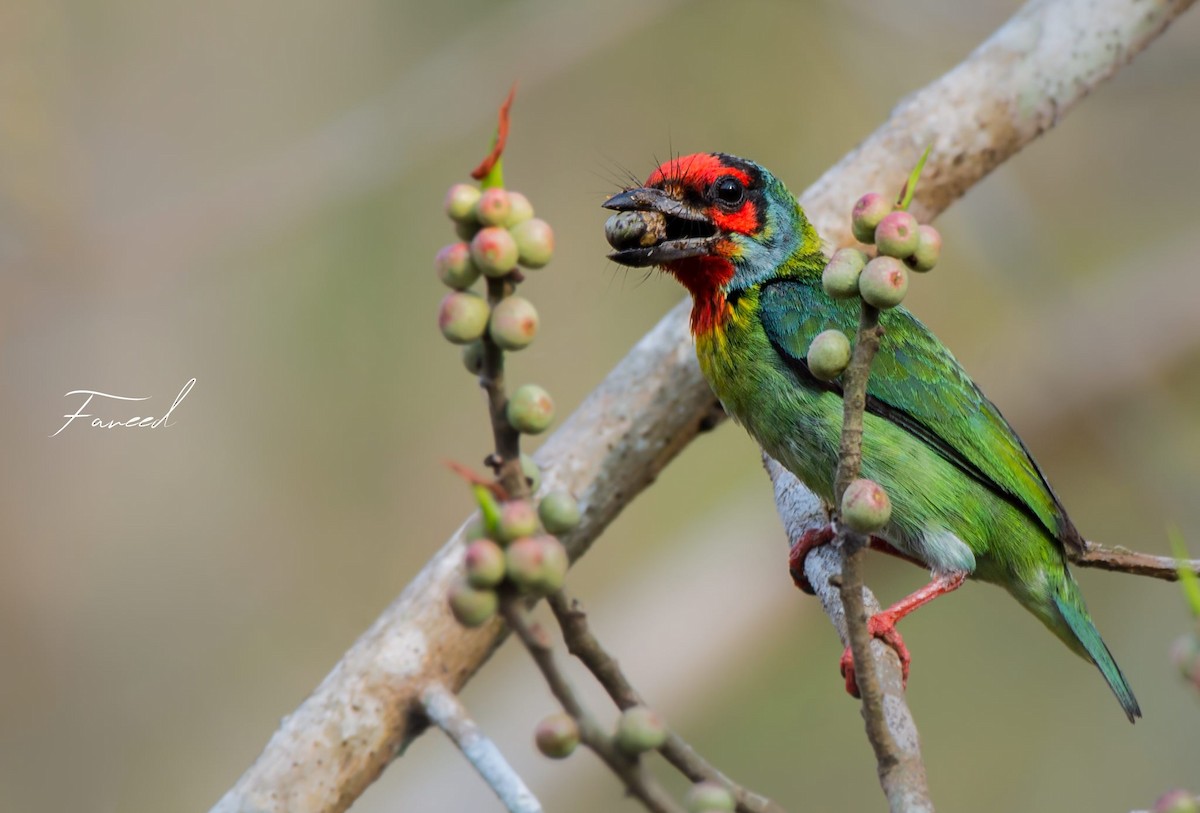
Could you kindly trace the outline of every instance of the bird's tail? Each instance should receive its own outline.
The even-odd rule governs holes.
[[[1059,614],[1078,644],[1084,651],[1089,659],[1096,665],[1118,700],[1131,722],[1142,715],[1140,707],[1127,681],[1090,618],[1077,585],[1070,573],[1066,572],[1058,590],[1053,593],[1053,602]]]

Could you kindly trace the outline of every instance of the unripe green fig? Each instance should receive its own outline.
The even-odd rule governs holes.
[[[466,578],[469,585],[476,588],[485,588],[494,587],[503,581],[506,566],[504,552],[498,544],[489,539],[483,538],[474,541],[468,545],[464,555],[465,560]]]
[[[866,534],[877,532],[887,525],[891,515],[891,507],[890,500],[885,490],[877,483],[869,479],[861,478],[852,481],[846,488],[841,503],[841,520],[851,529],[859,533]]]
[[[539,502],[538,513],[543,526],[549,533],[558,534],[569,532],[577,526],[581,518],[579,505],[571,495],[564,491],[556,491],[548,494]]]
[[[835,299],[849,299],[859,295],[859,277],[868,260],[868,256],[858,249],[846,247],[836,251],[824,269],[822,275],[822,287],[829,296]]]
[[[539,722],[535,730],[535,742],[539,751],[547,757],[559,759],[569,756],[579,744],[580,734],[577,722],[569,715],[564,712],[560,712],[548,716]]]
[[[615,737],[617,746],[628,755],[633,756],[659,748],[666,742],[668,732],[665,723],[657,712],[645,706],[635,706],[624,710],[619,719]]]
[[[475,340],[463,346],[462,355],[462,361],[466,370],[474,375],[478,375],[482,374],[484,365],[484,347],[481,341]]]
[[[541,482],[541,473],[540,469],[531,456],[525,453],[521,453],[520,457],[520,461],[522,472],[529,485],[530,492],[536,494],[540,488]]]
[[[534,535],[537,531],[539,522],[537,513],[531,501],[527,500],[511,500],[501,505],[497,533],[500,542],[506,543],[521,537]]]
[[[522,193],[514,191],[509,191],[510,212],[508,217],[503,225],[510,229],[514,226],[530,219],[534,216],[534,210],[532,205],[528,198]]]
[[[487,302],[479,296],[471,292],[455,291],[444,296],[439,312],[438,324],[445,338],[454,344],[465,344],[479,339],[488,325],[489,311]]]
[[[509,193],[501,187],[484,189],[475,205],[475,219],[484,226],[503,226],[511,213],[511,203]]]
[[[556,537],[547,534],[537,537],[542,549],[542,567],[537,579],[535,587],[541,594],[548,594],[562,589],[569,566],[569,557],[565,547]]]
[[[942,239],[940,234],[932,225],[922,224],[918,226],[918,240],[917,245],[912,254],[906,261],[908,267],[917,272],[927,272],[933,268],[939,260],[942,244]]]
[[[470,628],[481,626],[494,616],[498,608],[498,594],[493,590],[475,588],[462,581],[451,588],[449,599],[451,609],[456,619],[464,626]]]
[[[513,237],[508,230],[498,226],[489,226],[479,230],[471,240],[470,245],[471,257],[474,263],[484,275],[492,278],[505,276],[516,267],[518,256],[518,249]]]
[[[536,309],[528,300],[515,295],[506,297],[493,308],[489,328],[489,333],[494,342],[503,349],[512,351],[522,349],[530,344],[536,335],[539,325],[539,319]]]
[[[918,223],[915,217],[907,211],[900,210],[888,214],[877,226],[875,232],[875,242],[880,254],[903,260],[911,256],[916,248],[919,240]]]
[[[879,256],[868,262],[859,279],[860,295],[865,302],[879,309],[888,309],[900,304],[906,294],[908,285],[908,275],[904,265],[900,260],[889,256]]]
[[[867,193],[858,200],[853,207],[851,219],[852,231],[856,239],[863,243],[870,244],[875,241],[875,231],[880,222],[892,211],[893,207],[888,199],[877,193]]]
[[[851,360],[851,345],[845,334],[835,328],[819,333],[810,344],[807,354],[807,362],[810,372],[821,381],[831,381],[840,376]]]
[[[518,431],[527,434],[539,434],[549,427],[554,418],[554,404],[549,394],[538,385],[526,384],[518,388],[510,397],[506,407],[506,415],[510,425]]]
[[[729,790],[721,784],[711,781],[703,781],[693,785],[688,791],[684,800],[686,809],[691,813],[720,813],[731,812],[735,810],[735,800]]]
[[[470,184],[458,183],[451,186],[447,193],[444,203],[444,209],[447,215],[456,222],[473,222],[475,218],[475,206],[481,196],[480,189]]]
[[[552,256],[555,244],[553,230],[547,222],[536,217],[517,224],[510,230],[518,250],[520,264],[526,268],[539,269],[548,264]]]
[[[443,247],[435,257],[435,268],[440,281],[449,287],[458,290],[465,290],[475,283],[480,276],[480,272],[471,259],[469,247],[465,242],[458,242]]]
[[[605,227],[606,239],[612,247],[618,250],[656,245],[666,239],[666,218],[662,213],[650,211],[625,211],[613,214],[606,220]]]

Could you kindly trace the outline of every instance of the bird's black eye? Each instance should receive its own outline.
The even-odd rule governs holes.
[[[730,176],[723,176],[715,181],[713,185],[711,195],[721,204],[728,207],[733,207],[742,203],[745,195],[745,187],[737,178]]]

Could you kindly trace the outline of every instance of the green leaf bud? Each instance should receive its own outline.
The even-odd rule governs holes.
[[[498,532],[499,541],[506,543],[521,537],[534,535],[537,531],[539,522],[537,513],[530,500],[512,500],[501,504]]]
[[[859,277],[869,258],[864,252],[854,248],[843,248],[836,251],[824,269],[822,276],[822,286],[826,293],[834,299],[849,299],[859,295]]]
[[[454,344],[465,344],[479,339],[488,325],[489,309],[486,300],[471,292],[453,291],[444,297],[439,311],[438,324],[445,338]]]
[[[550,533],[557,534],[569,532],[577,526],[581,517],[579,505],[571,495],[564,491],[556,491],[548,494],[539,502],[538,513],[544,528]]]
[[[917,245],[912,254],[906,261],[906,265],[915,272],[928,272],[935,266],[939,259],[942,246],[942,239],[940,233],[931,225],[923,224],[918,226],[918,240]]]
[[[569,715],[564,712],[560,712],[548,716],[539,722],[535,730],[535,742],[539,751],[547,757],[559,759],[569,756],[579,744],[580,732],[577,722]]]
[[[467,583],[474,588],[487,588],[497,586],[504,578],[506,566],[504,552],[498,544],[489,539],[483,538],[476,540],[467,546],[465,553],[465,566]]]
[[[510,230],[518,250],[520,264],[531,269],[539,269],[548,264],[552,256],[555,245],[553,230],[547,222],[536,217],[517,224]]]
[[[688,791],[684,800],[686,809],[691,813],[712,813],[731,812],[735,810],[735,800],[729,790],[721,784],[711,781],[703,781],[693,785]]]
[[[492,278],[505,276],[516,267],[518,256],[518,249],[513,237],[508,230],[498,226],[489,226],[479,230],[471,240],[470,245],[471,257],[474,263],[484,275]]]
[[[469,247],[465,242],[458,242],[443,247],[435,257],[435,269],[441,282],[451,288],[458,290],[465,290],[475,283],[481,274],[471,259]]]
[[[906,294],[908,285],[908,275],[903,263],[899,260],[889,256],[879,256],[868,262],[859,279],[860,295],[865,302],[879,309],[887,309],[900,304]]]
[[[877,226],[875,232],[875,242],[880,254],[900,259],[904,259],[912,255],[916,248],[919,240],[918,223],[915,217],[907,211],[900,210],[888,214]]]
[[[554,404],[549,394],[541,386],[526,384],[518,388],[510,397],[506,407],[506,415],[509,422],[517,431],[527,434],[538,434],[549,428],[554,416]]]
[[[465,183],[458,183],[451,186],[447,193],[444,203],[444,210],[451,219],[457,222],[475,222],[475,207],[481,196],[481,192],[476,186]]]
[[[807,364],[812,375],[822,381],[831,381],[837,378],[848,366],[851,356],[851,347],[849,339],[839,330],[831,329],[819,333],[813,340],[808,349],[807,356]]]
[[[537,311],[529,301],[519,296],[508,296],[497,303],[493,310],[489,324],[489,333],[494,342],[503,349],[512,351],[522,349],[530,344],[536,335],[539,325],[539,319]]]
[[[877,193],[868,193],[860,198],[853,207],[851,219],[853,233],[856,239],[863,243],[870,244],[875,241],[875,230],[879,224],[893,209],[891,202],[883,196]]]
[[[664,722],[657,712],[645,706],[634,706],[623,711],[619,719],[615,737],[617,746],[628,755],[633,756],[659,748],[666,742],[668,732]]]
[[[842,499],[840,516],[842,521],[851,529],[859,533],[866,534],[875,533],[887,525],[891,515],[891,507],[890,500],[885,490],[877,483],[869,479],[861,478],[852,481],[847,487]]]
[[[528,198],[522,193],[514,191],[509,191],[510,211],[508,218],[503,225],[510,229],[514,226],[530,219],[534,216],[534,210],[532,205]]]
[[[498,610],[498,594],[493,590],[475,588],[462,581],[451,588],[449,599],[451,609],[456,619],[465,627],[472,628],[480,626],[488,621]]]
[[[494,187],[482,191],[481,195],[475,205],[475,219],[484,226],[503,226],[511,213],[511,203],[509,194],[504,188]]]

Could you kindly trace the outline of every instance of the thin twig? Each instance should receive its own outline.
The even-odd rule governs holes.
[[[871,644],[872,639],[864,602],[861,560],[867,539],[838,524],[843,560],[839,592],[844,608],[850,648],[854,659],[855,676],[862,702],[861,708],[867,734],[875,753],[880,781],[894,813],[911,810],[913,801],[920,800],[921,809],[932,809],[923,766],[893,774],[905,761],[914,759],[913,753],[902,753],[885,719],[884,697]],[[879,323],[879,311],[864,301],[852,359],[843,376],[843,423],[835,485],[836,500],[839,505],[848,484],[859,475],[862,459],[863,418],[870,367],[879,347],[883,331]],[[902,790],[898,795],[888,790],[898,787]],[[920,762],[918,750],[914,758]]]
[[[509,499],[517,499],[529,496],[530,490],[522,469],[520,459],[520,435],[509,423],[506,413],[507,399],[504,370],[504,352],[491,338],[486,330],[481,339],[483,350],[483,361],[479,381],[487,396],[489,413],[493,434],[495,453],[487,458]],[[503,298],[512,294],[515,284],[510,276],[487,279],[487,297],[489,305],[493,310]]]
[[[1170,581],[1176,581],[1180,578],[1178,568],[1182,567],[1200,575],[1200,560],[1192,559],[1178,560],[1168,556],[1160,556],[1134,551],[1121,547],[1110,548],[1094,542],[1084,541],[1085,547],[1082,553],[1068,547],[1067,551],[1068,559],[1075,565],[1155,578]]]
[[[492,741],[484,735],[455,694],[440,683],[431,683],[422,693],[422,702],[426,716],[449,737],[497,795],[510,813],[542,813],[542,806]]]
[[[549,595],[547,601],[561,628],[568,651],[582,662],[598,681],[621,710],[646,703],[622,671],[616,659],[605,650],[588,625],[586,614],[577,600],[570,599],[560,591]],[[697,753],[692,746],[676,733],[671,731],[666,742],[659,750],[663,757],[693,782],[712,781],[725,786],[734,796],[738,813],[786,813],[777,803],[736,783]]]
[[[685,813],[682,809],[648,773],[640,759],[633,759],[620,752],[612,739],[583,706],[570,682],[559,667],[546,632],[538,625],[530,621],[523,600],[516,594],[501,595],[501,615],[531,655],[556,699],[579,726],[581,742],[591,749],[624,783],[629,793],[638,799],[653,813]]]

